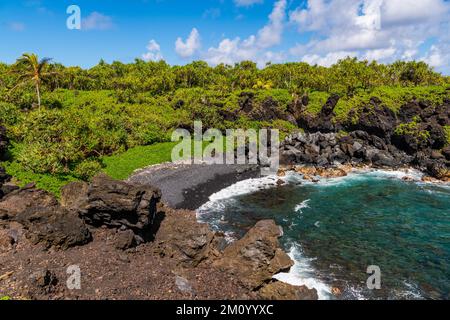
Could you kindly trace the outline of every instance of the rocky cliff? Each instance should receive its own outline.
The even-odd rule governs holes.
[[[332,95],[323,107],[320,113],[314,116],[305,113],[302,105],[298,106],[300,114],[298,120],[299,125],[304,129],[306,133],[298,133],[287,137],[281,145],[281,164],[303,164],[321,167],[328,167],[343,164],[367,164],[379,167],[396,168],[402,166],[411,166],[423,171],[436,178],[446,181],[450,180],[450,148],[446,134],[445,128],[450,125],[450,100],[446,99],[442,105],[434,106],[428,103],[413,101],[402,106],[397,114],[382,104],[378,98],[372,98],[369,104],[356,111],[351,111],[347,119],[339,122],[334,116],[334,110],[339,100],[338,96]]]

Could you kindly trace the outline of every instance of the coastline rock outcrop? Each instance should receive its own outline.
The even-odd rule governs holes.
[[[448,125],[450,117],[450,100],[446,99],[442,105],[434,106],[430,103],[413,101],[402,106],[397,113],[388,108],[377,98],[371,98],[370,103],[350,112],[347,120],[340,123],[334,116],[334,109],[339,98],[333,95],[329,99],[318,115],[314,116],[304,113],[298,123],[307,132],[291,134],[280,145],[280,161],[282,165],[309,165],[321,167],[334,167],[344,164],[365,164],[381,168],[397,168],[401,166],[412,166],[429,174],[434,177],[445,181],[449,180],[450,154],[448,139],[443,126]]]
[[[14,219],[18,214],[23,212],[28,209],[37,207],[44,208],[50,208],[58,205],[58,202],[54,196],[49,193],[45,191],[34,188],[34,184],[25,187],[18,190],[12,192],[5,196],[0,203],[0,215],[5,219]]]
[[[91,239],[91,233],[85,224],[78,216],[76,212],[68,210],[59,206],[53,206],[51,207],[31,207],[17,214],[14,220],[22,224],[27,232],[27,238],[34,244],[42,243],[47,248],[53,247],[65,250],[71,247],[88,243]]]
[[[220,246],[224,243],[222,238],[209,229],[207,224],[197,222],[196,216],[195,212],[186,210],[179,210],[175,211],[169,208],[165,208],[164,216],[155,235],[154,243],[155,247],[154,251],[161,256],[169,257],[176,260],[178,265],[183,266],[197,266],[202,262],[209,258],[214,259],[220,255]]]
[[[310,289],[305,286],[295,286],[278,281],[274,281],[261,288],[258,292],[259,297],[264,300],[318,300],[318,295],[316,289]]]
[[[53,247],[63,249],[67,249],[73,246],[85,244],[91,240],[91,233],[85,224],[78,216],[76,212],[61,207],[54,196],[42,190],[34,189],[34,185],[29,186],[12,192],[5,197],[0,202],[0,219],[21,224],[25,230],[25,236],[34,244],[42,243],[46,248]]]
[[[269,282],[275,274],[284,271],[289,270],[294,263],[289,257],[279,246],[278,238],[282,235],[282,229],[272,220],[261,220],[253,228],[249,230],[245,236],[239,240],[232,243],[224,250],[222,256],[212,264],[217,268],[234,276],[247,288],[251,290],[256,290],[262,287]]]
[[[103,174],[93,177],[91,184],[80,182],[71,183],[62,188],[61,197],[62,206],[77,211],[80,216],[86,223],[95,227],[103,226],[120,229],[121,231],[132,230],[135,235],[135,239],[137,244],[144,242],[152,227],[155,216],[157,212],[157,205],[161,198],[161,194],[160,190],[149,186],[137,186],[121,181],[115,180]]]

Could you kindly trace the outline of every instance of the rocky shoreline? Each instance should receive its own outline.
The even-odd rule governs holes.
[[[195,212],[186,210],[176,210],[162,204],[160,190],[146,185],[133,185],[126,182],[113,180],[101,174],[90,183],[72,183],[63,188],[60,202],[45,191],[35,189],[32,185],[9,193],[0,203],[0,293],[15,299],[317,299],[317,292],[313,289],[288,285],[271,279],[276,273],[289,270],[293,263],[286,253],[280,249],[278,239],[283,231],[271,220],[260,221],[241,239],[229,245],[222,234],[211,231],[207,225],[197,222]],[[78,266],[82,273],[82,290],[69,290],[66,285],[66,268],[72,265]]]
[[[205,202],[211,194],[242,180],[259,176],[258,166],[221,166],[165,164],[144,169],[136,173],[127,181],[116,181],[104,175],[96,176],[91,183],[75,182],[62,188],[60,200],[31,184],[20,189],[8,183],[10,177],[0,167],[0,296],[9,296],[16,299],[317,299],[316,289],[292,286],[272,279],[275,274],[289,270],[293,262],[279,246],[278,239],[283,233],[271,220],[260,221],[242,238],[230,244],[226,242],[223,234],[213,231],[205,224],[199,223],[193,210]],[[301,174],[305,180],[316,182],[320,179],[346,176],[355,168],[370,168],[385,169],[414,168],[426,173],[422,180],[428,182],[450,182],[450,149],[444,128],[450,125],[450,99],[439,106],[413,100],[394,113],[375,98],[371,99],[370,106],[351,112],[347,120],[336,120],[334,112],[340,97],[331,96],[318,115],[305,114],[306,99],[295,100],[289,110],[299,127],[305,129],[285,138],[280,147],[280,169],[277,176],[284,177],[289,170]],[[81,290],[71,290],[66,286],[67,268],[74,265],[79,266],[83,275]],[[0,131],[0,156],[6,151],[7,140],[3,126]],[[281,178],[276,184],[284,184]]]
[[[295,108],[299,114],[298,123],[306,132],[299,132],[289,136],[281,143],[280,162],[284,165],[304,165],[322,168],[331,168],[343,165],[367,165],[377,168],[385,168],[394,169],[404,167],[411,167],[427,173],[431,177],[446,182],[450,181],[450,148],[444,127],[450,125],[450,99],[445,99],[443,104],[438,106],[413,100],[409,103],[402,106],[397,114],[382,104],[378,98],[372,98],[369,106],[365,106],[360,111],[353,110],[345,120],[337,121],[334,112],[339,100],[339,96],[331,96],[323,107],[320,113],[314,116],[304,114],[305,107],[300,100]]]

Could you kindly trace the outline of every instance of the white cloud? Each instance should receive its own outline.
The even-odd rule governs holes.
[[[326,66],[326,67],[330,66],[338,60],[341,59],[348,57],[346,56],[351,56],[355,54],[354,52],[344,51],[338,51],[340,52],[335,52],[329,53],[324,56],[322,56],[315,54],[307,54],[302,57],[302,61],[307,63],[311,65],[316,65]]]
[[[424,61],[431,66],[447,75],[450,74],[450,67],[449,63],[450,59],[450,42],[443,42],[431,46],[428,52],[420,60]]]
[[[237,37],[233,39],[227,38],[221,41],[218,46],[209,48],[205,56],[206,61],[212,65],[216,65],[221,63],[230,64],[244,60],[256,60],[259,66],[264,66],[266,62],[273,61],[279,62],[281,56],[285,57],[282,52],[278,52],[266,51],[267,49],[275,46],[281,43],[286,17],[286,12],[287,0],[280,0],[275,3],[267,24],[258,31],[256,35],[252,35],[243,40]]]
[[[344,53],[364,59],[388,62],[398,59],[417,59],[422,46],[425,40],[435,38],[441,38],[446,34],[450,33],[450,24],[448,20],[450,12],[450,3],[443,0],[309,0],[306,8],[300,7],[291,12],[289,16],[290,22],[297,26],[298,31],[302,33],[312,31],[314,36],[308,43],[294,46],[290,51],[293,56],[320,64],[327,65],[341,58]],[[430,51],[427,57],[429,61],[440,62],[438,56]]]
[[[271,47],[280,43],[284,27],[284,22],[286,14],[286,1],[282,0],[275,3],[274,8],[269,17],[269,23],[261,29],[258,33],[258,43],[261,48],[266,48]]]
[[[200,35],[197,29],[193,28],[190,34],[184,43],[180,37],[176,40],[175,45],[175,50],[178,55],[183,58],[188,58],[192,56],[200,49],[201,45]]]
[[[264,2],[263,0],[234,0],[234,3],[239,7],[246,7],[251,6],[255,4],[260,4]]]
[[[113,28],[114,26],[113,22],[111,17],[102,14],[98,12],[92,12],[90,15],[83,19],[82,20],[82,25],[81,23],[82,30],[108,30]]]
[[[142,55],[142,58],[146,61],[158,61],[163,59],[161,52],[160,46],[154,39],[150,40],[146,48],[147,50],[147,52]]]
[[[449,6],[443,0],[389,0],[383,2],[381,6],[381,11],[382,23],[385,25],[400,25],[420,23],[432,20],[445,18],[445,13],[449,13]]]

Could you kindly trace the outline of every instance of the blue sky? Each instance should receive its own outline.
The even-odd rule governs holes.
[[[246,59],[254,60],[262,67],[266,62],[305,61],[314,64],[329,65],[348,55],[364,59],[390,62],[396,59],[409,60],[413,59],[426,61],[445,74],[450,74],[450,2],[446,0],[193,0],[189,1],[173,0],[129,0],[125,1],[97,0],[20,0],[14,1],[0,0],[0,61],[11,63],[24,52],[35,52],[67,65],[93,66],[102,58],[109,62],[115,60],[129,62],[137,58],[152,60],[163,58],[171,64],[184,64],[194,60],[202,59],[213,65],[223,62],[232,63]],[[81,8],[82,30],[70,30],[66,27],[67,7],[73,4]]]

